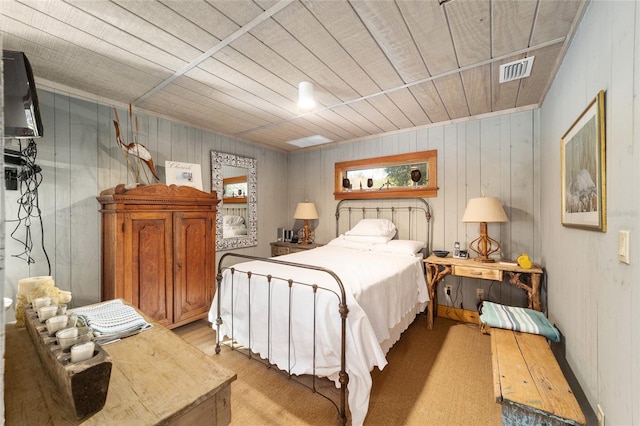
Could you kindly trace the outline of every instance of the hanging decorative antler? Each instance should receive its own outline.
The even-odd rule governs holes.
[[[113,121],[116,133],[116,140],[125,155],[129,167],[138,183],[140,176],[141,162],[145,163],[156,180],[160,180],[156,172],[150,151],[143,145],[137,142],[138,138],[137,137],[139,130],[138,118],[135,116],[135,124],[136,130],[133,142],[128,144],[124,141],[121,135],[118,112],[114,106],[115,120]],[[129,158],[129,153],[135,157],[136,157],[137,165],[134,169]],[[133,120],[132,107],[130,103],[129,110],[130,122]],[[146,179],[149,181],[146,171],[144,171]]]

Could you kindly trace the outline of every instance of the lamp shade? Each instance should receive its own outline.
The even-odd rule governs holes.
[[[298,204],[294,214],[294,219],[305,219],[309,220],[314,219],[318,219],[319,217],[314,203],[310,202],[302,202]]]
[[[470,199],[462,219],[462,222],[478,223],[485,222],[489,223],[494,222],[508,222],[508,219],[499,199],[494,197],[479,197]]]
[[[313,83],[304,81],[299,83],[299,88],[298,107],[302,109],[312,109],[315,105],[314,94]]]

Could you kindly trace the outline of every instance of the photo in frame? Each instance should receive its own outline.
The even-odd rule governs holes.
[[[561,139],[561,174],[562,224],[566,226],[606,232],[606,183],[605,164],[605,128],[604,91],[600,91]]]
[[[179,186],[189,186],[198,189],[202,191],[203,189],[200,164],[196,164],[171,161],[165,161],[165,166],[166,184],[169,185],[173,184]]]

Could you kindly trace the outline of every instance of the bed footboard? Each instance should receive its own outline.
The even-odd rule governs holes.
[[[274,336],[287,335],[287,368],[280,367],[288,376],[330,401],[338,412],[338,422],[342,425],[346,424],[347,396],[346,392],[349,379],[346,367],[346,333],[348,309],[345,288],[339,277],[332,271],[318,266],[289,262],[272,258],[265,258],[235,253],[226,253],[220,258],[217,271],[216,301],[217,305],[216,332],[216,354],[220,353],[222,343],[235,350],[241,347],[246,351],[248,357],[252,359],[252,354],[259,352],[269,365],[283,364],[282,359],[272,360],[272,353]],[[340,394],[338,403],[317,389],[315,380],[318,375],[316,362],[317,357],[318,333],[317,325],[319,313],[326,314],[326,310],[317,311],[318,300],[324,294],[336,299],[336,309],[328,314],[339,316],[340,327],[340,369],[338,373],[339,390]],[[292,372],[292,348],[296,346],[292,341],[294,323],[300,319],[295,304],[299,298],[296,292],[311,292],[313,301],[312,351],[312,382],[311,386],[297,379]],[[276,265],[283,265],[306,271],[318,271],[331,277],[336,285],[330,287],[288,277],[282,277],[262,271],[240,270],[234,266],[224,267],[224,262],[236,257],[236,263],[247,261],[259,261]],[[254,352],[252,331],[255,323],[259,323],[261,327],[266,327],[267,333],[260,333],[260,339],[266,338],[267,351],[263,347]],[[280,329],[271,318],[283,316],[283,309],[286,316],[286,330]],[[284,309],[280,300],[273,300],[272,295],[277,292],[288,295]],[[241,344],[236,341],[236,331],[246,326]],[[247,321],[247,325],[236,324],[236,310],[238,306],[243,321]],[[230,298],[230,306],[226,307],[223,315],[222,298]],[[223,316],[230,320],[231,324],[224,323]],[[226,335],[222,330],[225,324]],[[261,303],[254,303],[257,298]],[[262,319],[266,318],[267,325]],[[259,315],[261,319],[254,319]]]

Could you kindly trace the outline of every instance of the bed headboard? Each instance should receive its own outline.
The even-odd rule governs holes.
[[[335,213],[336,221],[336,237],[352,228],[362,218],[383,218],[391,220],[397,227],[396,239],[407,239],[425,241],[424,256],[428,255],[431,251],[431,211],[430,206],[424,198],[392,198],[390,199],[343,199],[337,204]]]
[[[241,216],[245,218],[246,221],[247,213],[247,208],[246,204],[242,205],[226,205],[226,204],[222,206],[221,212],[223,216]]]

